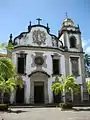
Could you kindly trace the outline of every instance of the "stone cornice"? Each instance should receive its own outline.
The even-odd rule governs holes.
[[[17,46],[13,48],[15,49],[11,52],[19,50],[33,50],[46,51],[53,51],[51,50],[64,53],[80,53],[84,54],[84,52],[70,51],[64,51],[64,49],[59,48],[47,47],[33,46]]]

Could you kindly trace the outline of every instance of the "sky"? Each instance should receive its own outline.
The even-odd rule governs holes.
[[[68,17],[69,17],[74,21],[76,25],[79,24],[80,28],[82,34],[81,35],[83,47],[85,52],[90,54],[90,0],[0,0],[0,44],[9,40],[9,36],[12,32],[13,36],[13,38],[20,34],[22,32],[26,31],[30,21],[33,23],[31,24],[37,24],[36,18],[42,18],[42,22],[41,23],[42,25],[46,25],[48,22],[50,29],[51,33],[57,35],[58,31],[59,30],[60,30],[62,23],[66,16],[66,12],[68,13]]]

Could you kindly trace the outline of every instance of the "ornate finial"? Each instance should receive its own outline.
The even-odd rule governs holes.
[[[10,40],[12,40],[12,34],[10,34]]]
[[[38,25],[40,25],[40,21],[43,19],[40,18],[35,19],[38,21]]]
[[[68,18],[68,13],[66,11],[66,18]]]
[[[31,21],[29,23],[28,30],[30,33],[31,25]]]
[[[49,28],[48,23],[47,24],[47,28]]]
[[[30,27],[31,25],[31,20],[30,22]]]
[[[12,34],[10,34],[9,44],[10,43],[12,43]]]
[[[47,24],[47,28],[48,34],[50,31],[50,29],[48,23]]]
[[[78,29],[80,29],[79,24],[78,25]]]

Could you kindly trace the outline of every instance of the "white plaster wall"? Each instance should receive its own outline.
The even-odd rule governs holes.
[[[15,97],[16,95],[15,94],[17,93],[13,92],[10,94],[10,102],[12,105],[15,101]]]
[[[33,71],[37,68],[35,67],[31,67],[32,62],[33,60],[31,56],[31,55],[35,55],[34,52],[28,50],[24,50],[24,52],[25,53],[27,54],[26,59],[26,73],[29,74],[30,74],[32,70]],[[19,52],[23,51],[23,50],[17,50],[19,51],[14,51],[12,55],[13,60],[12,58],[12,60],[16,67],[17,70],[17,53],[21,53]]]
[[[16,68],[17,71],[17,57],[15,52],[13,52],[12,55],[12,61]]]
[[[23,51],[27,54],[26,61],[26,72],[27,74],[26,76],[22,76],[23,80],[25,84],[25,103],[28,103],[26,104],[30,103],[30,78],[27,76],[28,75],[33,71],[36,70],[36,67],[33,67],[31,66],[32,62],[32,56],[31,58],[32,54],[35,55],[34,52],[39,52],[37,51],[27,50]],[[47,66],[47,68],[42,67],[42,69],[50,75],[50,78],[48,80],[48,89],[49,103],[52,103],[53,101],[53,94],[51,88],[52,82],[56,79],[52,77],[52,68],[53,70],[52,66],[53,68],[52,63],[52,59],[51,55],[52,55],[57,52],[40,51],[44,53],[43,56],[47,56],[46,62]],[[64,55],[62,55],[58,53],[60,56],[60,67],[61,75],[62,73],[65,77],[65,59]],[[12,55],[13,59],[12,59],[15,64],[17,63],[15,59],[17,59],[16,54],[17,53],[19,53],[23,50],[20,50],[13,52],[13,57]],[[13,99],[13,98],[14,97],[10,98]]]
[[[47,56],[46,62],[47,66],[47,68],[43,67],[41,68],[45,71],[50,75],[52,74],[52,56],[51,58],[52,53],[50,52],[44,52],[44,55]]]
[[[32,65],[33,61],[32,55],[36,55],[31,51],[28,51],[26,61],[26,73],[29,75],[31,72],[36,70],[36,67],[34,65],[32,68],[31,63]]]
[[[65,32],[66,38],[66,44],[69,49],[69,36],[67,32]]]
[[[53,103],[53,93],[51,87],[53,81],[54,81],[52,77],[51,76],[48,80],[48,93],[49,99],[49,103]]]
[[[36,56],[35,55],[34,51],[35,52],[41,52],[42,53],[43,52],[43,56],[47,56],[46,59],[46,61],[47,67],[42,67],[42,69],[48,73],[50,75],[51,75],[53,71],[51,70],[53,70],[52,59],[51,54],[52,56],[55,52],[56,54],[56,52],[40,51],[36,51],[28,50],[24,50],[24,54],[25,52],[27,54],[26,59],[26,72],[28,76],[31,72],[36,70],[36,66],[32,67],[31,65],[33,62],[32,55]],[[61,75],[62,73],[65,77],[65,59],[64,55],[58,53],[58,52],[57,53],[60,57],[60,69]],[[17,58],[16,54],[21,52],[23,50],[20,50],[13,52],[13,57],[12,55],[13,59],[12,60],[15,65],[17,66]]]
[[[61,55],[60,60],[61,64],[60,62],[60,66],[61,74],[64,76],[66,76],[65,67],[65,56],[63,55]]]
[[[90,77],[86,78],[85,79],[86,83],[88,81],[90,81]]]
[[[64,34],[62,34],[59,40],[62,41],[63,45],[64,46],[65,46],[64,39]]]
[[[24,82],[25,86],[24,91],[25,89],[24,94],[24,102],[28,104],[30,103],[30,78],[27,76],[22,76],[22,78]]]
[[[53,93],[51,87],[52,83],[55,81],[55,77],[50,77],[48,80],[48,93],[49,99],[49,103],[53,103]]]

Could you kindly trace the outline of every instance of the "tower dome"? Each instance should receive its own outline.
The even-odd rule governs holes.
[[[62,24],[64,26],[74,26],[74,24],[73,20],[68,17],[66,17],[66,20],[65,18]]]

